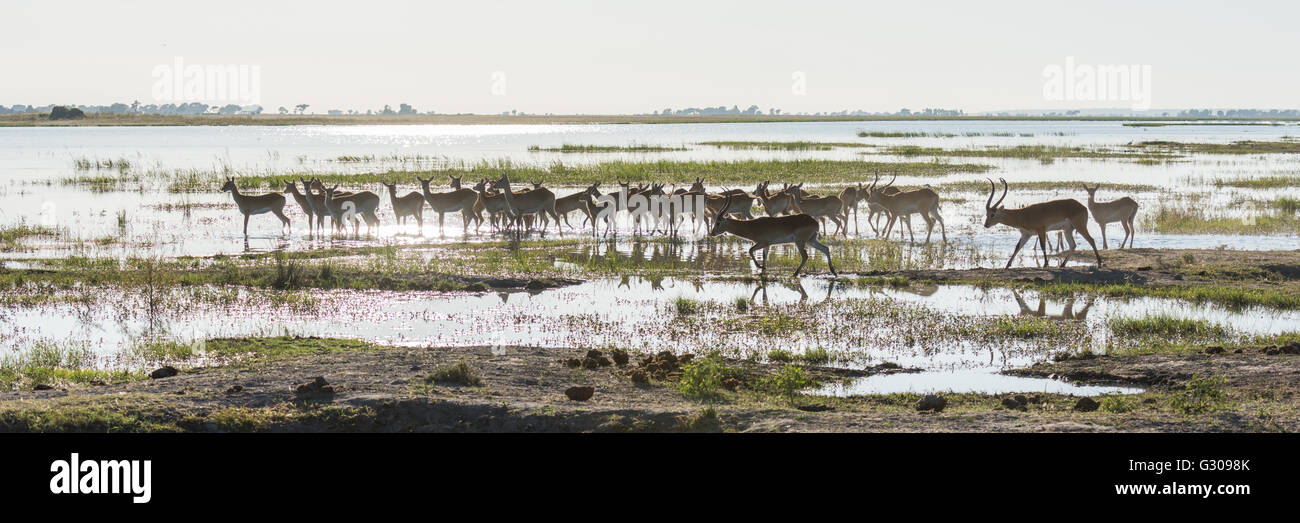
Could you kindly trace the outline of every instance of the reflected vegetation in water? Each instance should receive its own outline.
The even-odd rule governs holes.
[[[1229,310],[1217,306],[1151,298],[1121,300],[1095,296],[1045,297],[1035,292],[961,285],[859,286],[813,278],[758,285],[752,283],[664,278],[622,277],[544,291],[461,293],[350,291],[278,292],[222,287],[173,288],[156,297],[125,290],[64,291],[70,295],[27,306],[11,304],[0,310],[1,350],[11,354],[39,343],[87,343],[107,367],[151,334],[163,333],[179,341],[218,337],[285,335],[356,337],[371,341],[407,346],[519,345],[549,347],[623,347],[646,351],[719,349],[730,356],[762,359],[775,349],[799,355],[812,349],[825,349],[833,366],[862,367],[888,361],[907,367],[948,374],[956,388],[994,386],[990,372],[1049,359],[1058,351],[1104,350],[1127,347],[1133,340],[1111,333],[1109,320],[1162,314],[1207,321],[1224,327],[1230,336],[1245,337],[1300,330],[1300,311]],[[870,381],[865,386],[904,390],[895,384],[911,380],[918,391],[933,374],[921,373]],[[680,299],[694,304],[683,309]]]

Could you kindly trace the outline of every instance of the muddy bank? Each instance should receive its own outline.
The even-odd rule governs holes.
[[[1155,354],[1074,358],[1063,361],[1037,364],[1027,368],[1008,370],[1006,374],[1031,377],[1051,377],[1088,384],[1134,385],[1167,389],[1183,387],[1196,377],[1222,377],[1225,386],[1263,390],[1290,391],[1300,382],[1300,344],[1295,344],[1295,348],[1273,346],[1228,350],[1218,347],[1209,348],[1203,354]]]
[[[996,281],[1032,283],[1056,282],[1060,283],[1133,284],[1187,286],[1215,284],[1222,285],[1300,289],[1300,251],[1245,251],[1206,249],[1113,249],[1102,251],[1103,267],[1079,266],[1078,262],[1094,262],[1091,251],[1076,251],[1070,255],[1071,264],[1059,269],[1059,258],[1055,256],[1051,267],[1015,267],[1009,268],[939,269],[864,272],[862,276],[902,276],[916,280],[957,283],[962,282]]]
[[[1034,367],[1022,372],[1144,384],[1161,383],[1146,393],[1121,397],[1126,407],[1076,411],[1077,397],[1036,393],[1029,404],[1009,407],[1001,395],[945,394],[946,408],[939,412],[917,412],[918,394],[898,394],[837,398],[781,395],[770,389],[787,367],[727,359],[724,364],[733,383],[720,383],[716,398],[690,398],[679,388],[681,368],[660,368],[652,355],[631,353],[625,366],[606,353],[607,362],[588,363],[586,350],[507,347],[431,348],[369,348],[361,350],[264,358],[253,357],[228,366],[186,370],[174,376],[113,385],[0,393],[0,429],[7,431],[389,431],[393,432],[458,431],[528,432],[621,431],[801,431],[824,432],[877,431],[1237,431],[1292,430],[1299,428],[1294,381],[1300,357],[1288,355],[1149,356],[1076,360]],[[1225,388],[1230,404],[1191,415],[1172,409],[1180,381],[1200,371],[1230,376]],[[822,382],[902,370],[888,365],[863,371],[804,366],[805,376]],[[1249,395],[1263,389],[1274,389],[1268,399]]]

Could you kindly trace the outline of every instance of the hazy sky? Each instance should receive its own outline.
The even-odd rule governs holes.
[[[668,107],[733,105],[781,108],[789,112],[861,109],[876,111],[938,107],[968,110],[1127,107],[1128,101],[1052,101],[1044,98],[1044,68],[1072,57],[1078,65],[1151,65],[1151,103],[1154,108],[1216,107],[1300,108],[1300,70],[1293,55],[1300,49],[1300,8],[1296,2],[1043,2],[686,1],[620,2],[539,1],[401,2],[383,0],[286,2],[272,0],[204,2],[6,0],[0,42],[0,104],[153,102],[154,68],[180,57],[189,65],[260,65],[261,104],[269,109],[308,102],[311,112],[410,103],[421,111],[495,113],[512,109],[534,113],[641,113]],[[794,72],[803,72],[804,95],[792,90]]]

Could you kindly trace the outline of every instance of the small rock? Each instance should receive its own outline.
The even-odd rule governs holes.
[[[34,390],[38,391],[47,390],[51,390],[54,388],[50,385],[45,383],[35,385]]]
[[[631,379],[634,384],[643,385],[649,383],[649,377],[645,371],[638,369],[631,371],[630,376]]]
[[[301,397],[305,396],[326,395],[330,395],[334,394],[334,387],[328,384],[322,376],[316,376],[311,381],[300,385],[294,390],[296,394]]]
[[[1204,351],[1205,354],[1223,354],[1226,350],[1221,346],[1208,346]]]
[[[921,411],[931,411],[940,412],[946,407],[947,401],[944,397],[936,395],[925,395],[916,405],[916,410]]]
[[[1002,399],[1001,403],[1003,407],[1012,410],[1025,410],[1026,401],[1018,401],[1017,397],[1008,397]],[[1024,399],[1023,395],[1018,398]]]
[[[574,386],[565,390],[565,394],[570,400],[577,401],[588,401],[594,394],[594,387],[588,386]]]
[[[622,349],[614,349],[611,351],[611,355],[615,363],[616,364],[621,367],[627,365],[629,361],[629,355],[627,351]]]
[[[568,367],[571,368],[577,368],[582,366],[582,360],[575,358],[568,358],[561,361]]]
[[[180,373],[175,367],[169,366],[164,366],[158,369],[157,369],[150,373],[150,379],[160,379],[175,376]]]
[[[1096,411],[1100,405],[1097,401],[1087,397],[1078,399],[1072,410],[1079,412],[1091,412]]]
[[[235,394],[241,392],[244,388],[240,385],[234,385],[226,390],[224,394]]]

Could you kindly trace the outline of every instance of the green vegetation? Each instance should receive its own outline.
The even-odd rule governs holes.
[[[1300,186],[1300,176],[1267,176],[1251,178],[1215,178],[1210,182],[1217,187],[1233,187],[1255,189],[1263,189],[1286,188]]]
[[[818,381],[808,376],[800,367],[787,364],[775,375],[759,380],[758,386],[761,390],[765,390],[791,400],[799,395],[801,391],[817,385]]]
[[[1076,282],[1064,283],[1049,283],[1035,284],[1031,287],[1045,294],[1059,296],[1072,296],[1084,293],[1091,293],[1120,298],[1135,297],[1152,297],[1178,299],[1196,302],[1208,302],[1220,304],[1232,308],[1241,308],[1251,306],[1263,306],[1284,309],[1300,309],[1300,295],[1269,289],[1220,285],[1214,286],[1179,286],[1145,285],[1126,283],[1090,283]]]
[[[1225,337],[1230,334],[1229,329],[1208,320],[1181,318],[1162,313],[1142,317],[1124,318],[1109,318],[1108,327],[1116,334],[1134,336],[1156,336],[1170,338],[1208,338],[1215,339]]]
[[[698,301],[681,296],[679,296],[674,301],[674,308],[677,315],[681,316],[692,315],[699,311],[700,305]]]
[[[0,432],[89,432],[93,433],[194,432],[264,431],[277,427],[312,427],[316,430],[339,431],[357,430],[362,421],[372,421],[377,413],[368,407],[345,407],[330,405],[280,403],[265,407],[224,407],[179,410],[168,394],[127,393],[113,396],[111,403],[101,397],[72,395],[10,404],[0,408]]]
[[[1082,185],[1089,182],[1074,180],[1067,181],[1044,181],[1008,182],[1008,191],[1021,191],[1032,190],[1036,191],[1067,190],[1077,189],[1086,198]],[[969,180],[965,181],[945,182],[934,187],[940,191],[956,191],[977,192],[987,195],[989,188],[988,182],[981,180]],[[1158,187],[1147,184],[1117,184],[1109,183],[1104,185],[1107,190],[1127,193],[1157,191]],[[1001,192],[1001,183],[997,184],[999,195]],[[913,188],[904,186],[899,188],[906,189]]]
[[[721,388],[725,379],[739,377],[739,372],[727,366],[722,358],[714,353],[705,356],[695,358],[689,363],[681,368],[682,374],[678,384],[679,390],[687,397],[695,399],[714,400],[721,397]]]
[[[1225,121],[1216,121],[1214,122],[1126,122],[1121,125],[1128,127],[1153,127],[1176,126],[1280,126],[1285,125],[1279,122],[1247,122]]]
[[[1007,338],[1022,338],[1055,337],[1068,336],[1075,328],[1064,322],[1054,321],[1049,318],[1034,316],[1000,316],[993,318],[987,329],[988,335]]]
[[[1181,394],[1175,394],[1171,400],[1171,405],[1175,410],[1188,415],[1197,415],[1222,409],[1226,407],[1225,395],[1222,389],[1226,383],[1225,379],[1218,377],[1194,375],[1185,385]]]
[[[0,390],[30,389],[39,385],[58,387],[78,385],[118,383],[142,378],[142,373],[130,370],[111,370],[96,368],[94,364],[94,355],[88,344],[70,345],[58,345],[46,342],[39,342],[29,348],[17,353],[0,356]]]
[[[1225,144],[1219,143],[1193,143],[1166,141],[1149,141],[1139,142],[1133,148],[1146,151],[1156,151],[1162,154],[1174,152],[1181,153],[1218,154],[1235,154],[1300,153],[1300,142],[1292,141],[1282,141],[1274,142],[1245,140],[1247,141],[1237,141]]]
[[[24,222],[22,222],[17,225],[0,227],[0,251],[12,251],[21,249],[23,246],[23,241],[29,238],[44,237],[56,237],[60,236],[62,231],[54,228],[41,225],[30,225]]]
[[[1167,234],[1293,234],[1300,233],[1300,218],[1294,210],[1288,210],[1288,203],[1282,202],[1277,210],[1232,217],[1211,214],[1202,208],[1193,206],[1161,206],[1153,212],[1142,213],[1141,223],[1145,229]]]
[[[461,360],[454,364],[439,367],[429,374],[422,378],[425,384],[451,384],[469,386],[482,386],[482,379],[478,372],[465,361]]]
[[[559,161],[546,165],[516,163],[508,160],[486,160],[473,163],[457,163],[434,170],[389,170],[382,172],[356,173],[286,172],[280,173],[242,172],[228,165],[214,170],[153,170],[142,172],[135,169],[120,175],[80,175],[64,178],[60,183],[87,186],[95,190],[126,190],[162,186],[175,193],[216,191],[225,177],[235,177],[240,190],[282,190],[285,180],[306,176],[316,176],[326,184],[341,184],[349,187],[366,186],[377,187],[379,183],[395,180],[404,183],[414,183],[416,177],[433,177],[436,183],[446,183],[450,174],[468,180],[497,179],[506,174],[515,181],[542,182],[552,186],[566,185],[577,186],[598,183],[612,186],[620,180],[653,181],[675,184],[690,184],[699,176],[713,184],[749,184],[764,180],[798,180],[813,183],[833,183],[868,181],[875,176],[943,176],[956,173],[979,173],[991,170],[992,166],[977,164],[951,164],[938,161],[922,162],[872,162],[852,160],[797,159],[793,160],[678,161],[611,161],[594,164],[567,164]]]
[[[288,358],[315,355],[323,355],[353,351],[375,350],[381,347],[371,343],[352,339],[287,336],[269,337],[219,338],[205,340],[204,348],[210,356],[234,357],[281,358]]]
[[[777,150],[796,151],[805,150],[828,151],[837,148],[851,148],[874,147],[870,144],[851,142],[809,142],[805,141],[785,142],[741,141],[709,141],[700,143],[697,145],[711,146],[718,148],[724,148],[736,150]]]
[[[528,150],[532,152],[588,153],[625,152],[662,152],[685,151],[689,148],[678,146],[669,146],[638,144],[632,144],[623,146],[603,145],[591,145],[563,144],[558,147],[544,147],[536,145],[529,146]]]
[[[1164,160],[1176,157],[1172,154],[1102,148],[1092,148],[1072,146],[1040,145],[995,146],[967,149],[948,149],[936,147],[925,147],[909,145],[888,147],[865,154],[884,154],[902,156],[971,157],[1010,158],[1049,161],[1059,158],[1133,159],[1154,160]]]

